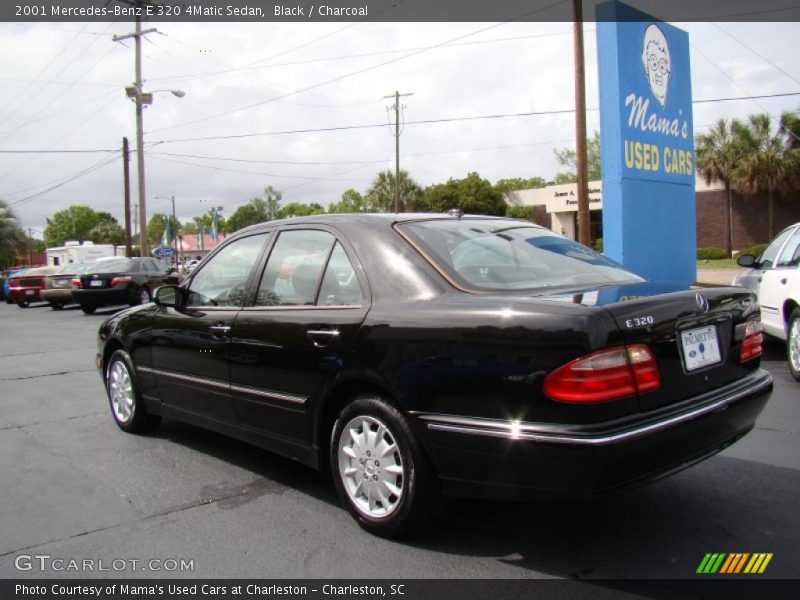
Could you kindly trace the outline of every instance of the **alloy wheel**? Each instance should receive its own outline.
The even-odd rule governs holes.
[[[127,367],[124,362],[117,360],[111,366],[109,370],[108,381],[108,390],[112,408],[115,418],[121,423],[127,423],[133,417],[134,409],[134,395],[133,386],[130,374]]]

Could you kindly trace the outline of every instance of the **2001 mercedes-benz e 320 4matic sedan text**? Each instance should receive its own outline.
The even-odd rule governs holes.
[[[269,222],[242,230],[222,244],[179,286],[161,286],[153,302],[111,316],[100,328],[97,362],[106,384],[113,418],[124,431],[145,432],[164,415],[236,437],[318,468],[329,466],[342,502],[364,528],[382,535],[401,535],[421,525],[438,510],[440,494],[514,499],[574,496],[607,491],[676,471],[718,452],[749,432],[773,389],[769,374],[760,369],[761,337],[758,305],[751,290],[733,287],[676,290],[649,283],[586,247],[525,221],[455,215],[325,215]]]

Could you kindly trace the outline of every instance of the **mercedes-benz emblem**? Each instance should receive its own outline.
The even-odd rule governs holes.
[[[708,301],[699,291],[696,295],[696,301],[698,306],[703,313],[707,313],[710,307]]]

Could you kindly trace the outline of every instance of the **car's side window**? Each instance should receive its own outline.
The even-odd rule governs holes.
[[[323,306],[360,305],[363,300],[363,295],[354,269],[343,247],[337,242],[328,262],[322,282],[317,304]]]
[[[246,283],[268,234],[264,233],[238,239],[224,247],[194,275],[189,286],[188,306],[242,306],[244,299]]]
[[[131,263],[130,269],[130,273],[140,273],[144,271],[141,261],[133,259]]]
[[[790,237],[775,264],[776,267],[794,267],[800,265],[800,228],[796,228]]]
[[[758,262],[760,268],[770,268],[774,265],[778,252],[783,244],[792,232],[792,229],[787,229],[779,234],[769,245],[760,256]]]
[[[332,247],[336,240],[332,234],[319,230],[293,230],[281,232],[272,249],[260,283],[255,302],[255,306],[306,306],[315,304],[324,268]]]

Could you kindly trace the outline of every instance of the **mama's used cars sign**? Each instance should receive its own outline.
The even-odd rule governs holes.
[[[693,282],[696,274],[695,191],[695,169],[688,33],[614,0],[597,6],[597,34],[600,90],[601,146],[604,197],[604,248],[606,254],[649,279]]]

